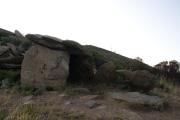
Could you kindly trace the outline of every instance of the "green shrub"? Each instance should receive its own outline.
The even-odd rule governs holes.
[[[2,80],[6,78],[8,78],[13,81],[17,80],[18,79],[20,75],[20,71],[6,70],[0,70],[0,80]]]
[[[178,88],[179,87],[172,82],[171,83],[171,79],[169,79],[163,76],[162,75],[159,79],[159,81],[158,85],[163,91],[167,92],[171,92],[171,93],[175,92]]]
[[[16,84],[19,84],[20,80],[20,71],[6,70],[0,70],[0,81],[1,83],[3,79],[5,83],[6,80],[10,86],[12,86]]]
[[[9,37],[0,37],[0,45],[4,45],[10,41],[8,38]]]
[[[4,120],[6,118],[7,114],[5,111],[1,110],[0,111],[0,120]]]

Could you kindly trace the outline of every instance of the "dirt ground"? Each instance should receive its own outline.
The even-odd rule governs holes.
[[[116,101],[112,99],[106,94],[99,95],[95,94],[84,94],[68,95],[67,93],[54,91],[44,92],[40,95],[35,96],[29,95],[24,95],[16,91],[12,90],[0,90],[0,110],[5,111],[4,113],[8,119],[5,118],[5,120],[180,120],[180,96],[171,94],[163,93],[168,98],[169,106],[166,110],[160,111],[148,108],[142,108],[138,106],[134,107],[130,107],[127,103]],[[22,111],[25,109],[20,106],[27,106],[31,104],[31,109],[27,111]],[[17,117],[18,115],[22,116],[24,115],[25,117]],[[27,118],[28,114],[31,118]],[[0,117],[0,120],[3,120],[3,118]]]

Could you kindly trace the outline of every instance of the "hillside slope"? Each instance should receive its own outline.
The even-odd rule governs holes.
[[[139,70],[147,70],[149,71],[153,68],[152,67],[144,63],[138,61],[134,59],[129,58],[115,53],[104,49],[100,48],[90,45],[85,45],[84,48],[87,52],[88,51],[91,56],[92,56],[96,63],[97,68],[98,67],[104,63],[105,62],[110,61],[114,62],[117,68],[118,69],[122,69]]]

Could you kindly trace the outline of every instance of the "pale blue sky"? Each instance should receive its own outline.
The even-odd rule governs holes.
[[[180,0],[1,0],[0,9],[0,13],[1,17],[0,22],[0,27],[6,29],[13,31],[16,29],[20,30],[24,34],[30,33],[34,33],[45,34],[55,36],[64,39],[70,39],[74,40],[83,44],[92,44],[106,49],[111,50],[128,57],[134,58],[138,56],[143,58],[144,62],[151,65],[154,65],[161,61],[166,60],[171,60],[175,59],[180,61],[180,13]]]

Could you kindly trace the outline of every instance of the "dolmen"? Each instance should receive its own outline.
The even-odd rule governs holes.
[[[40,87],[57,87],[65,85],[67,81],[72,79],[75,80],[82,80],[82,79],[86,80],[93,74],[92,70],[91,65],[88,64],[88,59],[89,55],[84,51],[83,46],[76,42],[68,40],[61,40],[61,39],[45,35],[33,34],[29,34],[25,36],[28,39],[33,43],[32,47],[25,53],[23,63],[22,61],[21,74],[21,82],[22,86],[31,86],[39,88]]]

